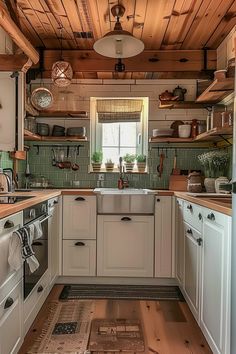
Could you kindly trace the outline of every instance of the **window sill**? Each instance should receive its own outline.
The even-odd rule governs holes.
[[[98,174],[99,173],[112,174],[116,173],[114,174],[118,174],[120,173],[118,169],[114,169],[113,171],[108,171],[104,168],[102,168],[98,171],[93,171],[92,167],[89,167],[89,171],[87,172],[92,173]],[[136,169],[132,170],[134,171],[126,171],[123,173],[128,174],[145,174],[145,175],[149,174],[149,171],[147,171],[141,172]]]

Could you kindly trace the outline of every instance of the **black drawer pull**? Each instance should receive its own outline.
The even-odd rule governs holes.
[[[199,246],[203,245],[202,244],[202,240],[203,242],[202,238],[199,238],[196,240]]]
[[[75,246],[85,246],[85,243],[80,241],[79,241],[75,243]]]
[[[199,220],[202,220],[202,214],[200,212],[198,215]]]
[[[14,302],[14,300],[10,297],[8,297],[4,305],[4,309],[6,309],[12,306]]]
[[[192,230],[191,229],[187,229],[187,234],[191,234],[192,236]]]
[[[208,214],[207,218],[212,221],[216,220],[215,219],[215,215],[212,213],[210,214]]]
[[[36,241],[32,243],[32,246],[41,246],[44,244],[42,242]]]
[[[133,220],[129,217],[123,217],[122,216],[121,221],[131,221]]]
[[[188,208],[191,212],[192,210],[193,209],[191,204],[190,204],[187,206],[187,210]]]
[[[8,229],[14,227],[14,223],[10,220],[7,220],[4,225],[4,229]]]
[[[157,197],[156,202],[160,202],[160,199],[158,198]]]
[[[75,197],[75,201],[85,201],[85,198],[81,197],[77,197],[76,199]]]
[[[58,204],[58,201],[55,200],[53,203],[54,203],[54,205]]]
[[[43,286],[41,285],[37,288],[37,292],[40,293],[44,290]]]

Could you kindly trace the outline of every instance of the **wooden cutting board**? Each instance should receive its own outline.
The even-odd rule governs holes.
[[[169,190],[178,191],[187,191],[187,185],[188,177],[185,175],[170,175],[169,182]]]

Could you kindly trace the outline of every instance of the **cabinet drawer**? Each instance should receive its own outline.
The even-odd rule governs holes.
[[[96,276],[96,240],[63,240],[63,276]]]
[[[23,285],[21,280],[0,304],[0,353],[2,354],[17,353],[23,339],[23,328],[22,317],[23,299],[22,301]]]
[[[12,232],[23,225],[23,212],[18,212],[20,213],[13,214],[7,217],[0,220],[0,237],[5,234],[11,232]]]
[[[202,227],[202,208],[199,206],[193,203],[186,201],[184,201],[183,212],[184,217],[184,221],[188,223],[197,230],[200,231],[201,231]]]
[[[79,239],[96,239],[96,196],[86,196],[74,195],[72,196],[63,196],[63,239],[72,239],[70,240]]]

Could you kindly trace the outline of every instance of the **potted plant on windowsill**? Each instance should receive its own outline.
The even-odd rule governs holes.
[[[103,155],[102,151],[95,151],[92,156],[92,164],[93,170],[94,172],[98,172],[102,169],[101,168],[102,163]]]
[[[113,159],[107,159],[107,163],[106,161],[105,166],[107,172],[112,172],[114,168],[114,164],[112,160]]]
[[[141,154],[136,156],[137,166],[138,172],[142,172],[141,173],[145,172],[146,168],[146,155],[143,155]]]
[[[125,163],[126,172],[132,172],[134,167],[134,163],[136,156],[132,154],[128,154],[128,152],[123,158],[123,159]]]

